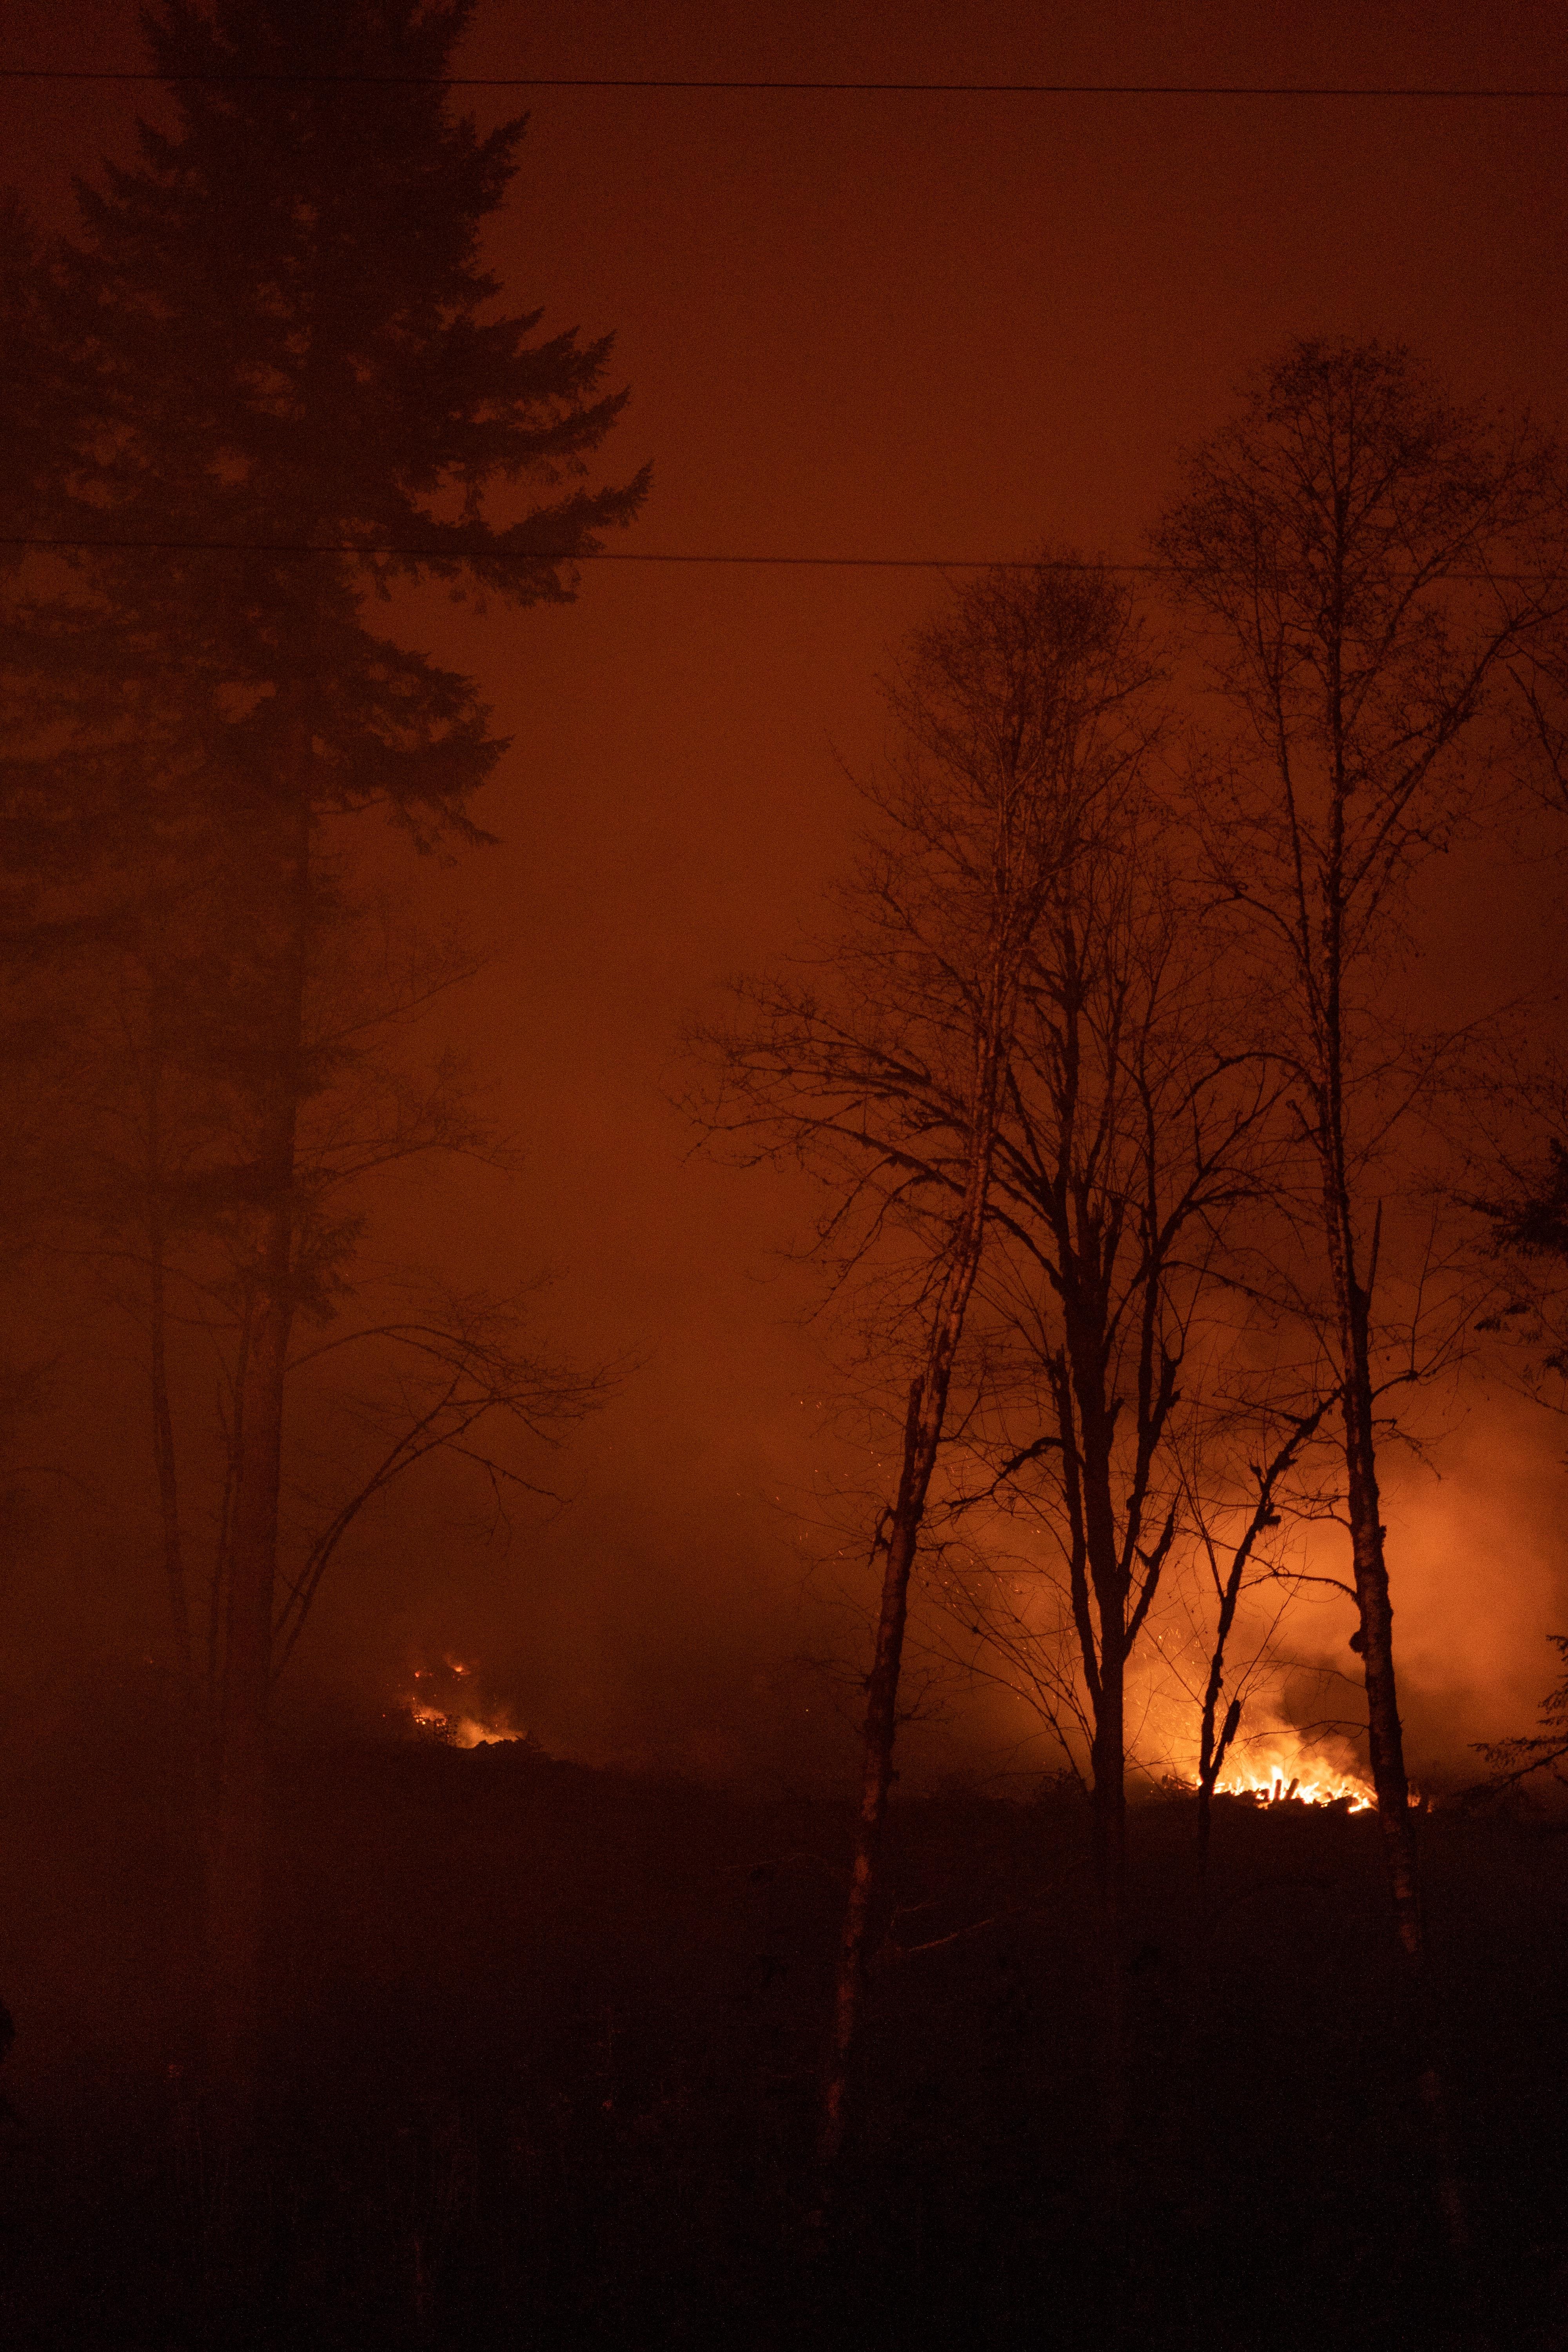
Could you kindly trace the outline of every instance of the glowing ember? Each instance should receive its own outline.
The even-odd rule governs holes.
[[[1216,1793],[1247,1797],[1262,1805],[1295,1803],[1317,1806],[1338,1806],[1355,1813],[1373,1809],[1376,1797],[1356,1756],[1346,1741],[1333,1737],[1310,1742],[1291,1726],[1278,1723],[1238,1740],[1228,1755]]]
[[[453,1696],[445,1686],[449,1679],[460,1685],[474,1675],[473,1664],[447,1656],[440,1669],[415,1668],[415,1683],[433,1686],[429,1693],[418,1690],[401,1703],[419,1734],[459,1748],[471,1749],[486,1745],[526,1741],[527,1732],[513,1726],[504,1706],[480,1712],[468,1690]]]
[[[1364,1784],[1322,1768],[1308,1768],[1311,1778],[1299,1772],[1287,1777],[1287,1768],[1276,1763],[1264,1774],[1258,1767],[1247,1767],[1228,1772],[1217,1784],[1216,1794],[1248,1796],[1264,1805],[1294,1802],[1316,1805],[1344,1804],[1352,1813],[1372,1809],[1373,1794]]]
[[[471,1748],[481,1745],[517,1742],[527,1736],[500,1721],[484,1721],[464,1715],[449,1724],[448,1736],[452,1745],[464,1748]]]

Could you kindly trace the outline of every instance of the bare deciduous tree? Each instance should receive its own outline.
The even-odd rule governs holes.
[[[1019,1009],[1051,919],[1144,747],[1138,702],[1153,672],[1124,592],[1106,575],[1068,561],[1028,572],[987,574],[956,594],[952,610],[919,633],[886,694],[902,740],[885,777],[868,792],[875,816],[856,876],[841,894],[845,929],[819,960],[816,985],[748,983],[732,1025],[706,1038],[721,1081],[705,1116],[714,1129],[802,1160],[830,1190],[817,1241],[840,1267],[896,1286],[902,1310],[891,1319],[912,1360],[898,1480],[873,1541],[884,1572],[864,1725],[865,1764],[852,1878],[841,1947],[820,2142],[826,2160],[840,2150],[873,1919],[879,1853],[890,1786],[910,1580],[943,1433],[955,1363],[990,1229],[997,1146],[1013,1091]]]
[[[1184,1475],[1195,1428],[1215,1412],[1221,1367],[1245,1309],[1247,1262],[1237,1223],[1264,1194],[1277,1084],[1265,1056],[1232,1048],[1230,1019],[1200,907],[1183,887],[1152,764],[1141,754],[1128,764],[1096,839],[1081,847],[1038,928],[1022,990],[1007,1097],[998,1122],[991,1208],[995,1241],[984,1262],[974,1324],[976,1402],[943,1528],[965,1533],[969,1558],[950,1548],[940,1584],[949,1612],[980,1645],[969,1661],[1009,1685],[1048,1722],[1089,1784],[1100,1906],[1103,2027],[1101,2109],[1108,2213],[1119,2227],[1127,2110],[1127,1780],[1137,1733],[1137,1657],[1153,1644],[1172,1568],[1185,1549]]]
[[[1124,1902],[1127,1667],[1153,1610],[1181,1521],[1181,1435],[1211,1400],[1215,1350],[1230,1334],[1215,1313],[1238,1275],[1235,1212],[1257,1197],[1273,1097],[1268,1067],[1258,1056],[1227,1050],[1226,1017],[1196,910],[1184,903],[1151,794],[1131,779],[1114,825],[1079,864],[1040,935],[1026,984],[1010,1097],[998,1143],[994,1213],[1007,1237],[987,1269],[986,1303],[994,1330],[984,1419],[986,1497],[1034,1514],[1060,1549],[1087,1712],[1100,1876],[1112,1924]]]
[[[1533,434],[1453,406],[1404,350],[1370,343],[1300,341],[1259,378],[1233,423],[1188,457],[1186,487],[1155,540],[1202,631],[1199,645],[1234,726],[1201,781],[1201,819],[1216,896],[1232,909],[1272,1049],[1289,1073],[1300,1140],[1311,1166],[1343,1427],[1348,1507],[1374,1784],[1447,2226],[1457,2241],[1465,2231],[1429,2011],[1428,1974],[1399,1712],[1377,1463],[1379,1176],[1422,1076],[1391,1001],[1414,876],[1458,837],[1478,810],[1487,780],[1482,719],[1512,656],[1531,642],[1548,609],[1532,539],[1549,490],[1550,465]]]

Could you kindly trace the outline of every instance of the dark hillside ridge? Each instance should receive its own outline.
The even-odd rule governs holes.
[[[1155,1801],[1134,1811],[1133,2093],[1121,2216],[1107,2219],[1096,2094],[1099,2018],[1087,1822],[1071,1800],[1011,1803],[958,1790],[895,1806],[889,1855],[892,1909],[874,1975],[863,2123],[835,2210],[818,2221],[807,2155],[850,1832],[847,1807],[810,1797],[757,1798],[552,1760],[535,1749],[385,1743],[293,1754],[278,1770],[267,2145],[238,2232],[203,2163],[203,2091],[191,2053],[187,1879],[167,1769],[154,1756],[140,1783],[79,1755],[51,1786],[34,1767],[14,1843],[4,1990],[18,2023],[5,2140],[5,2340],[45,2347],[515,2346],[1000,2346],[1280,2347],[1407,2342],[1413,2296],[1433,2343],[1448,2325],[1397,2053],[1383,2048],[1393,1994],[1374,1818],[1223,1802],[1207,1925],[1194,1892],[1191,1805]],[[1494,2340],[1540,2352],[1563,2345],[1562,2084],[1568,2070],[1568,1845],[1549,1823],[1433,1814],[1420,1824]]]

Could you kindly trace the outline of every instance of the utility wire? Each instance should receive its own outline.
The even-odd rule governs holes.
[[[432,562],[610,562],[654,564],[900,570],[990,570],[1163,572],[1173,567],[1145,562],[1100,562],[1085,559],[1026,559],[751,553],[607,550],[449,549],[355,542],[275,542],[0,535],[0,547],[80,551],[205,552],[380,557]]]
[[[670,551],[593,549],[553,551],[509,548],[459,549],[347,542],[291,542],[54,537],[0,534],[0,548],[86,551],[214,552],[291,556],[348,556],[388,558],[432,562],[610,563],[689,566],[940,572],[968,571],[1048,572],[1178,576],[1181,567],[1154,562],[1082,558],[978,558]],[[1449,572],[1439,576],[1447,581],[1544,585],[1551,575],[1497,572]]]
[[[425,76],[293,71],[270,73],[161,73],[145,70],[0,68],[0,80],[226,86],[293,85],[647,92],[908,95],[973,95],[1028,97],[1281,98],[1508,101],[1568,99],[1568,88],[1516,86],[1313,85],[922,81],[622,77]]]

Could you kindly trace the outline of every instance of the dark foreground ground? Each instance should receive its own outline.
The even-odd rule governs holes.
[[[816,2213],[805,2156],[848,1827],[843,1810],[805,1800],[755,1802],[552,1762],[519,1748],[370,1748],[296,1758],[283,1769],[265,2163],[248,2185],[216,2178],[186,2024],[190,1895],[168,1776],[118,1768],[107,1737],[99,1752],[12,1776],[0,1981],[19,2025],[0,2141],[0,2342],[26,2347],[507,2347],[1122,2346],[1149,2352],[1477,2342],[1540,2352],[1567,2346],[1568,1843],[1546,1823],[1434,1816],[1421,1825],[1479,2250],[1468,2321],[1430,2234],[1423,2160],[1391,2021],[1387,1937],[1373,1819],[1223,1807],[1207,1927],[1192,1883],[1190,1806],[1152,1802],[1137,1813],[1130,2151],[1119,2205],[1108,2189],[1097,2053],[1102,1972],[1095,1958],[1083,1822],[1074,1802],[998,1803],[963,1794],[904,1804],[892,1840],[898,1909],[876,1978],[859,2142],[826,2220]]]

